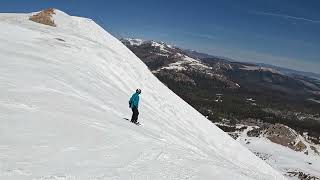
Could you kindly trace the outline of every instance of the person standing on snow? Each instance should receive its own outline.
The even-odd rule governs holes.
[[[138,119],[139,112],[138,110],[139,100],[139,96],[141,93],[141,89],[137,89],[136,91],[131,97],[129,101],[129,108],[131,108],[133,113],[132,115],[131,122],[137,124],[139,124]]]

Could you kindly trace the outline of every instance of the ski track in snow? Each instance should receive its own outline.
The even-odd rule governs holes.
[[[12,180],[29,179],[35,180],[140,179],[282,179],[285,178],[219,129],[177,96],[152,75],[145,65],[121,43],[89,19],[69,16],[57,10],[54,19],[58,27],[51,27],[28,21],[28,14],[0,14],[0,179]],[[127,100],[137,87],[142,89],[140,112],[140,120],[144,125],[140,127],[122,119],[131,115]]]

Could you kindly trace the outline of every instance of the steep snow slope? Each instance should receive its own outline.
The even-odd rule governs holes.
[[[69,16],[57,9],[54,21],[57,27],[46,26],[28,20],[29,14],[0,14],[0,179],[78,179],[208,179],[285,179],[280,174],[211,123],[157,80],[140,60],[121,43],[89,19]],[[140,120],[144,125],[140,127],[122,119],[131,115],[127,100],[136,88],[142,88],[140,112]]]

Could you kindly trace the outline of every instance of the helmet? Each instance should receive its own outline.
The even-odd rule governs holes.
[[[136,92],[136,93],[141,94],[141,89],[137,89]]]

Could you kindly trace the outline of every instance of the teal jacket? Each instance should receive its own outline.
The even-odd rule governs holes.
[[[138,93],[134,93],[131,97],[129,101],[129,107],[131,108],[135,107],[138,108],[139,102],[139,94]]]

